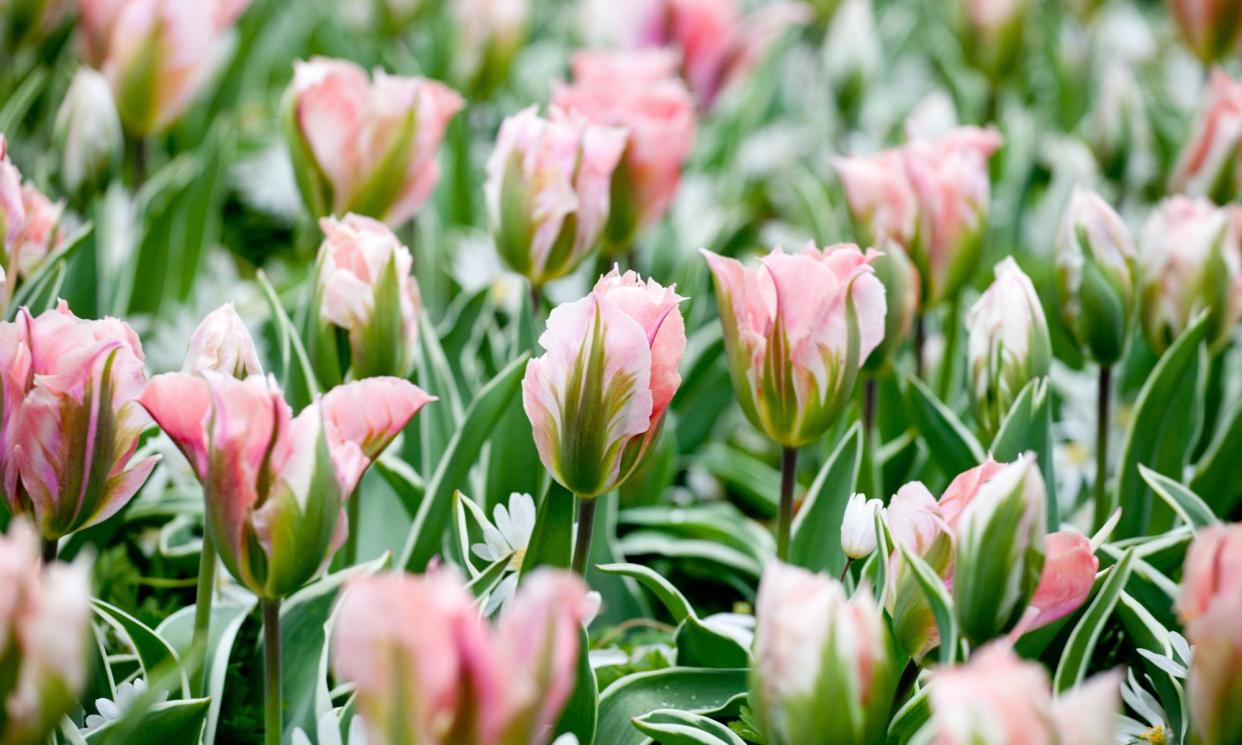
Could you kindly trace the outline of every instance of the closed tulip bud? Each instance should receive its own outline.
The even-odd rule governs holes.
[[[254,374],[262,374],[262,368],[254,342],[247,328],[231,303],[226,303],[205,317],[191,338],[182,371],[193,373],[212,371],[242,379]]]
[[[356,580],[348,585],[333,625],[332,660],[337,677],[355,684],[358,710],[367,726],[367,741],[376,745],[491,745],[498,743],[545,745],[574,685],[581,626],[595,611],[582,580],[565,572],[542,570],[525,579],[511,605],[504,610],[495,629],[481,618],[473,598],[453,571],[422,576],[391,574]]]
[[[1065,324],[1080,346],[1099,364],[1110,365],[1120,360],[1131,329],[1135,292],[1135,264],[1133,243],[1127,226],[1118,214],[1096,193],[1075,189],[1057,235],[1055,259],[1058,301]]]
[[[866,254],[853,244],[841,244],[821,250],[809,243],[797,254],[786,254],[778,247],[765,257],[759,267],[748,268],[739,261],[703,250],[714,276],[731,377],[742,408],[754,426],[784,447],[796,448],[822,436],[849,402],[859,368],[883,339],[886,309],[884,288],[869,266],[878,254],[869,250]]]
[[[652,280],[643,282],[635,272],[620,274],[615,270],[599,280],[589,296],[553,309],[539,343],[547,353],[528,364],[523,382],[523,401],[540,457],[555,479],[573,493],[587,499],[614,489],[636,468],[658,433],[663,417],[681,381],[677,368],[686,344],[684,322],[678,307],[683,298]]]
[[[23,308],[15,322],[0,322],[0,378],[3,382],[3,447],[5,491],[11,514],[29,516],[45,540],[54,540],[105,520],[123,507],[146,480],[159,456],[130,463],[147,420],[136,400],[147,384],[140,342],[130,326],[116,319],[88,320],[76,318],[62,300],[59,306],[34,318]]]
[[[891,240],[908,250],[912,247],[918,230],[919,208],[918,201],[906,174],[903,153],[899,150],[887,150],[873,155],[834,158],[832,162],[845,191],[847,204],[855,232],[864,243],[879,245]]]
[[[187,458],[204,486],[206,527],[226,567],[240,583],[264,599],[278,599],[291,593],[316,575],[344,539],[349,528],[343,507],[367,467],[392,441],[416,412],[432,398],[409,382],[393,378],[370,378],[334,388],[295,417],[271,377],[254,375],[242,380],[210,371],[201,374],[171,373],[153,377],[140,401]]]
[[[120,161],[123,148],[123,135],[120,121],[107,80],[102,74],[84,65],[76,72],[56,118],[54,136],[61,154],[60,181],[70,194],[80,194],[105,183]]]
[[[1242,525],[1232,524],[1227,526],[1212,526],[1199,532],[1187,553],[1177,608],[1194,652],[1191,662],[1189,693],[1191,720],[1198,742],[1204,745],[1224,745],[1237,742],[1242,738],[1242,722],[1236,702],[1242,699],[1242,634],[1238,620],[1242,607]]]
[[[1026,26],[1030,0],[962,0],[964,20],[962,31],[963,45],[972,64],[993,80],[1001,79],[1012,70],[1023,47],[1023,36]]]
[[[877,499],[868,499],[862,494],[854,494],[848,500],[841,524],[841,543],[843,551],[847,557],[853,560],[864,558],[876,550],[876,542],[875,517],[883,507],[883,503]]]
[[[1207,197],[1220,204],[1230,202],[1237,194],[1242,170],[1242,84],[1220,69],[1213,69],[1204,102],[1190,138],[1184,145],[1170,183],[1170,192]]]
[[[452,74],[463,90],[470,91],[477,97],[485,97],[507,79],[511,64],[525,40],[529,11],[528,0],[459,0],[449,5],[455,21],[456,41],[452,62]]]
[[[308,62],[296,62],[293,81],[285,96],[283,125],[298,185],[307,207],[316,218],[352,212],[377,219],[395,227],[408,222],[428,199],[441,174],[436,155],[449,120],[463,107],[463,98],[443,84],[422,78],[391,76],[378,69],[371,80],[356,63],[316,57]]]
[[[1048,327],[1041,303],[1029,278],[1009,256],[996,266],[996,278],[967,314],[969,374],[977,419],[986,431],[995,432],[1023,387],[1031,380],[1049,374],[1052,354]]]
[[[560,109],[579,114],[595,125],[625,129],[625,145],[611,181],[608,217],[604,230],[604,250],[622,253],[630,247],[639,232],[664,217],[676,193],[682,169],[693,143],[695,128],[694,100],[676,74],[677,58],[665,49],[623,52],[579,52],[573,59],[574,84],[559,87],[553,100]]]
[[[1169,0],[1170,11],[1187,46],[1204,63],[1212,62],[1237,49],[1242,30],[1242,11],[1234,0]]]
[[[492,232],[500,256],[510,268],[528,278],[535,287],[571,273],[597,245],[609,217],[612,178],[626,144],[624,130],[591,125],[577,115],[563,116],[555,111],[551,119],[540,118],[534,106],[506,119],[501,125],[495,149],[488,162],[485,192]]]
[[[37,537],[23,519],[12,523],[7,536],[0,537],[0,633],[5,641],[0,646],[5,662],[5,674],[0,683],[0,704],[5,710],[0,722],[0,741],[17,745],[32,745],[45,742],[56,725],[73,709],[86,682],[88,667],[87,643],[91,633],[91,604],[88,567],[83,562],[41,564]]]
[[[354,378],[388,375],[406,377],[412,370],[418,329],[419,290],[411,272],[413,261],[410,252],[384,224],[373,219],[351,214],[341,220],[325,218],[319,222],[326,237],[320,251],[318,271],[319,314],[327,333],[335,336],[334,326],[348,332],[350,351],[350,369]],[[328,345],[334,347],[334,338]]]
[[[860,592],[850,599],[839,581],[774,561],[763,572],[756,608],[755,663],[752,669],[751,702],[767,742],[776,745],[864,745],[884,742],[896,683],[896,666],[887,627],[869,592]]]
[[[957,527],[954,560],[953,593],[963,633],[974,643],[981,643],[1009,631],[1021,618],[1039,583],[1045,559],[1045,532],[1046,496],[1043,480],[1033,455],[1026,454],[1006,466],[988,480],[962,512]]]
[[[1165,350],[1201,310],[1210,309],[1208,340],[1218,347],[1224,344],[1230,331],[1242,316],[1242,214],[1235,206],[1219,208],[1202,199],[1172,197],[1161,202],[1149,216],[1141,233],[1137,260],[1140,285],[1140,313],[1148,341],[1157,352]]]
[[[917,271],[903,249],[891,240],[871,264],[876,277],[884,287],[887,306],[884,337],[879,347],[866,359],[865,368],[872,371],[882,369],[907,340],[911,332],[919,306],[920,296],[920,283]]]

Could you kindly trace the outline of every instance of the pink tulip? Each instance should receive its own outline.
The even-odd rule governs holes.
[[[56,539],[103,521],[123,507],[146,480],[159,456],[129,464],[147,421],[136,401],[146,384],[140,341],[128,325],[112,317],[97,321],[76,318],[63,301],[58,307],[33,318],[24,308],[15,322],[0,322],[0,378],[4,383],[3,446],[5,490],[11,513],[30,516],[45,539]]]
[[[226,303],[205,317],[191,337],[182,371],[193,373],[212,371],[240,378],[262,373],[262,368],[254,342],[247,328],[231,303]]]
[[[651,280],[644,281],[633,271],[620,274],[615,270],[600,279],[588,297],[554,308],[539,342],[546,354],[529,362],[523,382],[523,402],[534,431],[537,448],[544,465],[561,484],[579,497],[592,498],[616,487],[632,472],[657,436],[662,419],[681,381],[677,368],[686,345],[684,322],[677,305],[685,298]]]
[[[888,150],[867,156],[833,158],[833,164],[844,188],[850,213],[857,233],[862,240],[877,245],[891,239],[908,251],[912,247],[918,227],[918,202],[906,174],[905,161],[901,150]]]
[[[321,249],[318,285],[321,301],[319,312],[323,322],[348,331],[351,352],[350,365],[355,378],[389,374],[401,377],[409,374],[413,364],[418,331],[419,290],[411,272],[413,261],[410,252],[384,223],[350,213],[343,220],[324,218],[319,223],[326,237]]]
[[[564,110],[580,114],[595,125],[623,128],[627,134],[626,144],[619,164],[612,177],[610,210],[605,236],[608,247],[623,249],[632,244],[635,234],[660,219],[667,211],[676,192],[683,165],[693,143],[695,124],[694,102],[676,75],[676,57],[668,51],[648,50],[629,52],[579,52],[573,59],[574,84],[557,88],[553,101]]]
[[[948,531],[941,505],[921,482],[911,482],[902,486],[892,498],[886,512],[886,520],[894,541],[919,555],[925,554],[939,536]]]
[[[509,69],[525,38],[530,10],[528,0],[459,0],[449,5],[455,24],[454,54],[451,64],[453,80],[478,97],[487,96],[508,77]]]
[[[1010,72],[1017,61],[1023,45],[1023,33],[1026,27],[1030,0],[964,0],[965,23],[962,32],[963,45],[972,63],[991,78],[996,79]]]
[[[1211,526],[1200,531],[1187,552],[1182,577],[1181,591],[1177,600],[1177,611],[1183,622],[1189,623],[1207,614],[1218,601],[1232,597],[1242,597],[1242,524],[1232,524],[1227,526]]]
[[[126,7],[139,0],[77,0],[79,21],[78,26],[81,37],[83,55],[86,62],[95,66],[103,66],[116,33],[116,26]],[[244,12],[251,0],[201,0],[197,5],[202,5],[213,26],[223,30],[233,24]]]
[[[355,212],[398,226],[408,222],[427,200],[440,176],[436,155],[448,123],[464,104],[460,95],[440,83],[420,78],[393,76],[376,69],[372,79],[355,63],[316,57],[310,61],[295,63],[294,78],[286,98],[285,121],[286,133],[301,193],[312,213],[320,217]]]
[[[1188,551],[1183,569],[1181,591],[1177,601],[1177,609],[1194,652],[1191,665],[1188,695],[1196,741],[1208,745],[1225,745],[1242,739],[1242,723],[1238,719],[1236,702],[1242,694],[1242,625],[1237,622],[1242,612],[1242,523],[1225,526],[1217,525],[1200,530]]]
[[[779,247],[763,258],[760,267],[748,268],[738,261],[703,250],[713,273],[733,385],[746,414],[755,426],[784,447],[798,447],[820,437],[832,425],[849,399],[859,368],[883,339],[886,305],[883,285],[875,277],[869,264],[878,254],[862,251],[854,244],[840,244],[820,250],[809,242],[798,254],[785,254]],[[849,306],[856,315],[856,324],[849,324]]]
[[[1188,47],[1204,62],[1210,62],[1220,58],[1237,49],[1239,40],[1242,35],[1242,16],[1234,0],[1169,0],[1170,10]]]
[[[417,742],[429,745],[497,745],[508,743],[543,745],[551,739],[552,728],[573,687],[578,656],[580,627],[595,611],[581,579],[564,572],[543,570],[527,578],[493,630],[481,616],[472,598],[453,571],[421,576],[390,574],[353,581],[348,587],[334,623],[332,659],[337,676],[356,685],[359,712],[367,724],[368,741],[388,745]]]
[[[1099,566],[1099,562],[1088,538],[1080,533],[1069,531],[1059,531],[1048,535],[1045,540],[1045,560],[1038,585],[1028,604],[1038,612],[1029,623],[1029,629],[1039,628],[1070,614],[1082,606],[1091,593]]]
[[[0,237],[3,241],[2,257],[6,266],[13,272],[12,282],[23,276],[29,276],[62,241],[59,225],[64,209],[64,203],[51,201],[32,183],[23,181],[21,173],[7,157],[7,141],[0,134]]]
[[[1170,191],[1211,198],[1220,203],[1230,202],[1237,193],[1242,167],[1239,162],[1242,157],[1242,84],[1218,68],[1213,70],[1205,100],[1189,140],[1185,143],[1170,182]]]
[[[421,407],[433,399],[411,383],[393,378],[370,378],[334,388],[294,418],[272,378],[254,374],[242,381],[210,370],[198,375],[175,372],[154,377],[140,401],[189,460],[204,487],[208,530],[227,568],[246,587],[267,600],[290,594],[314,576],[344,539],[348,528],[343,507],[367,467],[394,438]]]
[[[15,245],[24,225],[25,213],[21,183],[22,179],[20,172],[8,158],[7,141],[0,133],[0,237],[6,253],[10,245]]]
[[[550,119],[541,118],[533,106],[504,120],[498,134],[496,147],[488,162],[485,191],[490,223],[500,256],[510,268],[528,278],[535,287],[571,273],[595,248],[609,220],[612,178],[625,148],[626,136],[622,129],[592,125],[579,115],[564,115],[555,110]]]

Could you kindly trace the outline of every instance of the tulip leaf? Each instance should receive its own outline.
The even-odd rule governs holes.
[[[927,445],[932,457],[946,473],[957,474],[970,469],[984,461],[985,454],[979,442],[948,406],[936,398],[935,394],[917,377],[907,376],[907,400],[914,423]]]
[[[425,492],[425,483],[415,470],[408,464],[389,453],[385,453],[374,462],[372,469],[382,477],[396,495],[411,519],[416,515]]]
[[[1207,451],[1196,465],[1194,475],[1190,482],[1191,489],[1196,493],[1204,496],[1217,515],[1229,515],[1242,499],[1242,461],[1236,455],[1242,451],[1242,396],[1235,401],[1230,418],[1218,430]]]
[[[26,119],[28,112],[44,91],[50,78],[50,70],[41,66],[31,68],[29,73],[25,75],[16,89],[9,93],[3,106],[0,110],[0,132],[13,134]],[[6,73],[10,85],[14,82],[13,77],[14,71],[10,69]]]
[[[157,703],[143,709],[137,709],[117,720],[112,720],[86,735],[84,739],[87,745],[165,745],[169,743],[192,743],[198,740],[208,713],[210,700],[206,698],[195,698]],[[135,714],[139,718],[136,722],[131,719]]]
[[[1166,351],[1144,384],[1136,402],[1126,435],[1118,471],[1117,502],[1123,511],[1118,530],[1118,537],[1129,537],[1166,529],[1171,525],[1172,512],[1162,510],[1163,515],[1153,515],[1152,493],[1137,468],[1141,463],[1161,474],[1179,478],[1195,441],[1200,422],[1206,363],[1204,340],[1208,331],[1207,314],[1201,313]]]
[[[721,501],[687,506],[675,506],[666,504],[629,508],[620,512],[620,522],[629,529],[644,529],[655,530],[679,537],[712,541],[739,550],[762,564],[775,555],[775,542],[771,532],[747,517],[733,504]]]
[[[180,663],[180,659],[172,646],[155,631],[122,609],[98,599],[92,599],[92,607],[96,615],[129,639],[147,676],[151,678],[158,670],[176,668]],[[180,685],[181,695],[184,699],[189,696],[188,684],[183,670],[180,675]]]
[[[483,504],[488,507],[503,502],[511,492],[517,492],[538,495],[544,473],[534,441],[531,425],[519,396],[510,403],[497,425],[487,448],[487,476]],[[525,352],[533,354],[537,351],[536,323],[531,307],[531,299],[528,293],[523,293],[511,340],[511,355],[517,355]]]
[[[1003,420],[991,446],[991,454],[994,459],[1003,463],[1012,461],[1025,452],[1036,453],[1045,488],[1047,525],[1049,530],[1055,530],[1060,524],[1053,469],[1051,441],[1052,414],[1051,409],[1052,397],[1048,377],[1032,379],[1023,388]]]
[[[18,309],[24,306],[30,307],[31,313],[37,316],[40,311],[54,306],[59,290],[53,290],[51,286],[63,283],[65,268],[64,262],[71,258],[93,232],[92,224],[87,223],[76,230],[61,242],[59,246],[45,257],[37,266],[31,275],[23,277],[21,285],[15,291],[7,309],[7,315],[11,319],[15,316]],[[57,275],[61,276],[59,282],[55,279]]]
[[[450,518],[453,491],[462,486],[492,430],[510,401],[518,392],[529,354],[522,355],[511,362],[479,391],[449,443],[432,476],[402,552],[399,565],[409,571],[422,572],[439,549]]]
[[[633,578],[653,593],[668,611],[676,623],[680,623],[689,618],[697,618],[697,615],[689,602],[675,586],[656,571],[643,565],[623,563],[617,564],[600,565],[596,568],[603,573],[622,575]]]
[[[419,353],[417,359],[417,379],[422,388],[439,398],[436,406],[427,408],[418,417],[421,428],[422,463],[425,470],[430,472],[439,462],[450,440],[461,424],[462,412],[459,390],[435,329],[428,320],[426,313],[420,313],[418,317],[419,327]]]
[[[725,725],[704,716],[675,709],[661,709],[633,719],[633,724],[637,729],[663,745],[745,745],[744,741]]]
[[[292,398],[296,390],[306,399],[302,401],[289,400],[295,410],[310,403],[320,391],[319,385],[303,344],[295,326],[287,314],[265,272],[261,268],[257,273],[256,278],[268,303],[274,328],[279,342],[282,389]]]
[[[677,663],[682,666],[695,667],[725,668],[744,667],[750,665],[750,654],[748,648],[739,639],[720,630],[707,621],[692,616],[687,618],[678,626],[675,636],[677,651]]]
[[[1141,464],[1138,467],[1141,476],[1155,494],[1163,499],[1185,523],[1197,529],[1209,526],[1218,522],[1215,514],[1201,497],[1180,483],[1162,474],[1156,472]]]
[[[571,733],[577,737],[579,743],[593,743],[598,719],[599,696],[598,685],[589,657],[590,647],[589,636],[585,628],[579,630],[579,638],[575,685],[555,727],[556,735]]]
[[[491,563],[469,581],[466,587],[474,597],[481,598],[489,594],[499,585],[512,558],[513,554],[510,552]]]
[[[1081,683],[1085,676],[1097,643],[1106,622],[1113,612],[1130,576],[1134,560],[1133,549],[1126,551],[1118,563],[1112,568],[1085,612],[1072,631],[1059,661],[1053,681],[1053,691],[1063,692]]]
[[[844,567],[845,557],[841,547],[841,527],[846,505],[857,483],[862,455],[862,427],[857,421],[846,433],[830,456],[824,463],[806,494],[793,524],[790,551],[790,563],[815,572],[825,572],[837,577]]]
[[[749,554],[708,540],[680,539],[660,532],[643,530],[627,534],[619,541],[622,554],[629,556],[641,555],[658,556],[700,564],[709,569],[725,569],[757,581],[762,571],[762,563]]]
[[[659,670],[634,673],[616,681],[602,692],[599,703],[599,724],[594,742],[611,745],[643,745],[647,738],[633,723],[634,719],[660,709],[675,708],[682,711],[707,715],[730,709],[747,690],[749,671],[744,668],[730,669],[673,667]]]
[[[575,497],[558,483],[549,479],[549,487],[538,509],[535,523],[521,569],[523,576],[540,566],[547,566],[568,569],[572,559]]]
[[[911,740],[930,719],[931,713],[929,697],[929,688],[925,685],[907,699],[895,713],[889,723],[887,741],[891,745],[902,745]]]
[[[713,476],[720,480],[745,510],[762,518],[776,517],[777,503],[774,495],[779,493],[780,475],[777,470],[749,454],[719,442],[713,442],[706,445],[695,457],[695,462]]]
[[[919,556],[909,551],[906,546],[898,542],[897,547],[903,560],[910,569],[923,592],[933,613],[940,636],[939,648],[941,664],[950,665],[954,663],[957,657],[960,636],[957,618],[952,597],[939,575]]]

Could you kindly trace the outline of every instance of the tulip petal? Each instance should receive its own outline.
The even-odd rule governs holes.
[[[1046,559],[1036,589],[1029,604],[1038,611],[1028,630],[1038,628],[1061,618],[1077,610],[1087,599],[1094,584],[1099,563],[1086,536],[1072,531],[1060,531],[1048,535],[1045,540]]]
[[[437,399],[408,381],[392,377],[376,377],[353,382],[334,388],[322,397],[320,405],[329,447],[346,494],[351,493],[365,469],[392,441],[423,406]]]
[[[164,373],[151,379],[138,401],[185,456],[201,481],[206,478],[208,459],[207,427],[210,420],[211,396],[207,383],[201,378],[187,373]]]

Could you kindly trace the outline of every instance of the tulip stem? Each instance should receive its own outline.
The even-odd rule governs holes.
[[[42,538],[42,557],[44,564],[50,564],[56,560],[58,551],[58,539]]]
[[[360,501],[357,489],[354,494],[347,500],[346,508],[348,525],[348,533],[341,552],[344,559],[344,566],[348,567],[356,564],[358,560],[358,535],[360,531]]]
[[[925,333],[924,316],[922,312],[917,312],[915,316],[914,324],[913,345],[915,372],[916,377],[923,379],[924,369],[923,355],[924,356]]]
[[[1107,487],[1108,463],[1108,440],[1110,417],[1111,391],[1111,365],[1100,365],[1098,377],[1096,457],[1096,468],[1094,496],[1094,524],[1097,529],[1102,526],[1109,516],[1111,508]]]
[[[282,709],[280,616],[280,599],[263,599],[261,603],[263,617],[265,686],[264,691],[265,745],[280,745],[282,733]]]
[[[787,561],[789,556],[791,530],[793,515],[794,490],[798,450],[793,447],[784,447],[782,451],[781,472],[781,486],[778,515],[777,536],[777,558],[782,561]]]
[[[210,624],[213,601],[217,555],[209,531],[204,530],[201,547],[199,572],[197,583],[194,624],[192,642],[193,654],[200,655],[201,673],[193,683],[196,689],[194,694],[202,696],[207,689],[208,668],[207,664]]]
[[[578,497],[579,511],[577,530],[572,562],[573,571],[584,578],[588,562],[592,538],[596,499],[585,499]]]

